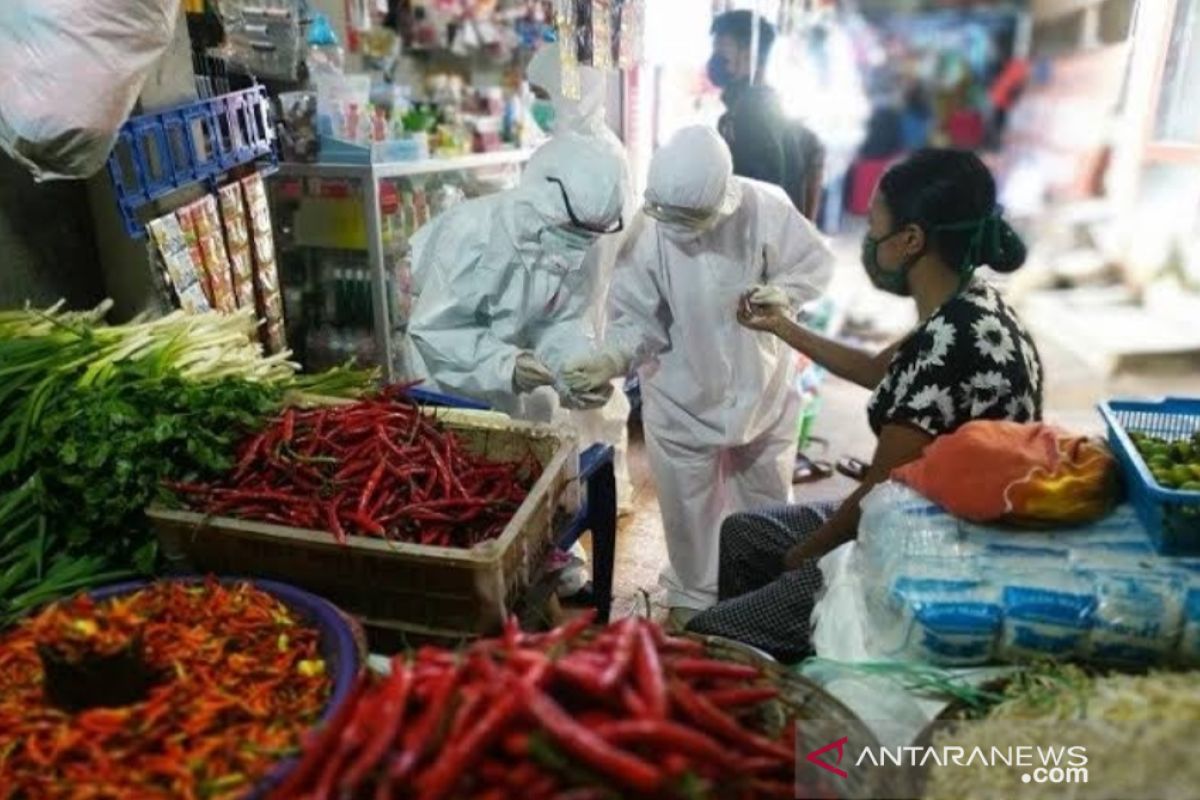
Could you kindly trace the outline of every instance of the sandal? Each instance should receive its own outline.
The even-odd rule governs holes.
[[[828,461],[811,459],[803,454],[797,454],[792,480],[792,484],[804,484],[811,483],[826,479],[833,475],[834,469]]]

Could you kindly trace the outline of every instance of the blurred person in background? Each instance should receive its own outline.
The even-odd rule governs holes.
[[[716,17],[712,25],[713,51],[707,66],[708,76],[713,85],[721,89],[726,112],[720,119],[718,127],[732,154],[734,175],[773,184],[782,188],[802,215],[812,220],[818,214],[823,183],[824,149],[815,135],[801,123],[786,116],[776,91],[765,83],[765,69],[776,36],[774,26],[751,11],[729,11]],[[753,52],[754,24],[757,18],[757,53]]]
[[[927,146],[930,142],[934,123],[933,110],[926,91],[919,83],[915,83],[907,90],[900,121],[902,149],[906,152],[913,152]]]

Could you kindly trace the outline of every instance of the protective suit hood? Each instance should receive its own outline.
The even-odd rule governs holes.
[[[556,116],[554,131],[556,135],[572,132],[596,135],[606,126],[605,117],[607,93],[607,79],[603,72],[594,68],[582,65],[578,67],[580,94],[579,99],[567,98],[563,93],[561,74],[561,53],[559,44],[546,44],[536,52],[527,69],[526,74],[529,84],[545,90],[555,108]]]
[[[728,146],[715,131],[703,126],[689,126],[678,131],[651,159],[645,197],[649,214],[661,221],[668,221],[673,211],[687,210],[700,217],[707,216],[715,218],[730,216],[738,208],[741,196],[741,186],[733,176],[732,159]]]
[[[554,137],[535,151],[518,187],[512,192],[512,204],[515,241],[522,246],[538,242],[544,230],[569,227],[573,221],[563,197],[564,189],[570,204],[570,209],[578,220],[596,229],[608,229],[616,226],[622,215],[623,163],[601,140],[577,134],[562,134]]]

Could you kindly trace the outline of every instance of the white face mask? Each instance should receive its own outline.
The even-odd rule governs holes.
[[[543,229],[541,238],[543,245],[548,248],[553,248],[559,251],[580,255],[586,252],[596,240],[597,235],[571,228],[557,227]]]
[[[711,223],[699,226],[673,222],[659,222],[658,226],[666,238],[677,243],[691,243],[701,239],[712,227]]]

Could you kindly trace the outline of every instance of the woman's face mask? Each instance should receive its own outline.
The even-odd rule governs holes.
[[[864,235],[861,252],[862,264],[872,284],[878,289],[899,296],[911,296],[911,289],[908,282],[908,274],[912,267],[920,257],[920,253],[907,257],[894,269],[883,268],[878,259],[880,245],[904,231],[900,229],[882,237],[873,237],[868,233]]]
[[[714,53],[710,58],[706,66],[706,70],[709,81],[717,88],[724,88],[733,82],[734,77],[732,72],[724,55],[720,53]]]

